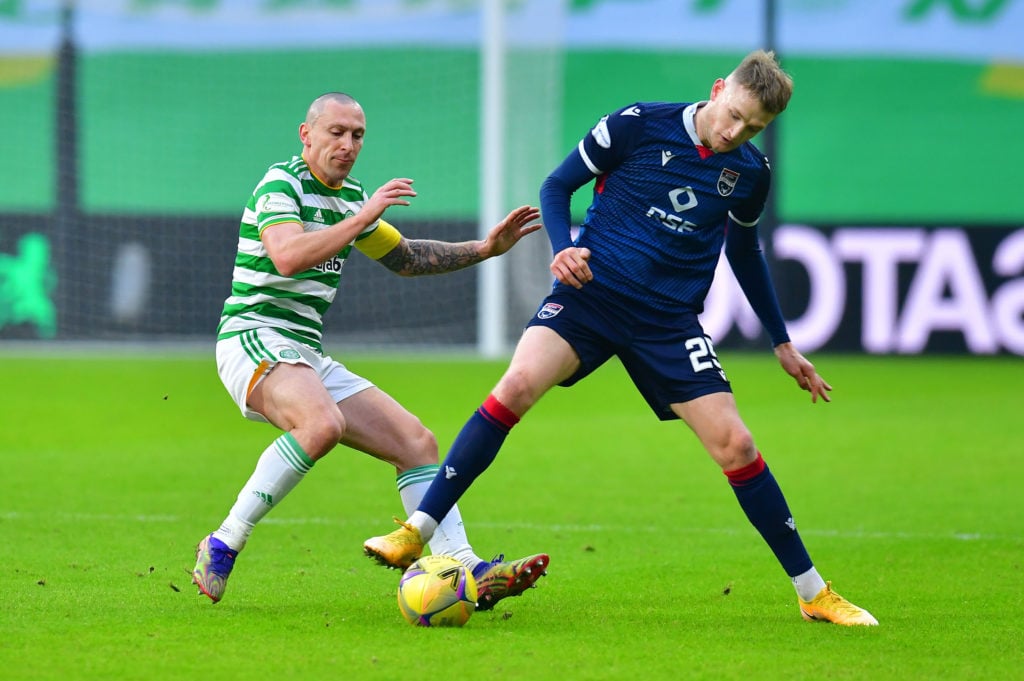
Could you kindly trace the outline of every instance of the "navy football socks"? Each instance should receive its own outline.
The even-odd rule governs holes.
[[[759,453],[756,461],[740,469],[725,472],[740,505],[751,523],[760,533],[790,577],[801,575],[812,568],[813,564],[796,529],[793,519],[780,487]]]
[[[496,457],[509,431],[519,420],[512,412],[491,396],[468,420],[453,443],[444,461],[417,509],[436,519],[443,519],[477,477],[485,471]]]

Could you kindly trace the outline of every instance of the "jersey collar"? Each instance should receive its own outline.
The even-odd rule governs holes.
[[[684,109],[683,114],[683,120],[684,126],[692,142],[697,149],[702,159],[704,159],[714,154],[712,150],[703,145],[696,131],[695,120],[695,115],[699,108],[706,104],[706,101],[691,104]]]

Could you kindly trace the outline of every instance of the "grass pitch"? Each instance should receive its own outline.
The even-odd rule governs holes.
[[[780,483],[817,567],[839,592],[876,614],[878,628],[848,628],[803,622],[789,580],[744,518],[725,480],[684,425],[656,421],[616,364],[611,364],[573,389],[552,391],[514,430],[499,458],[460,503],[479,554],[549,552],[553,563],[537,589],[472,618],[462,630],[416,629],[403,621],[394,599],[399,574],[375,566],[360,553],[364,538],[390,529],[392,515],[402,515],[392,469],[343,448],[330,454],[258,528],[239,559],[224,600],[214,606],[189,584],[194,544],[220,521],[275,429],[242,420],[216,378],[212,357],[72,357],[7,352],[0,394],[0,452],[5,465],[0,510],[0,679],[389,679],[428,676],[506,679],[1024,679],[1024,545],[1021,456],[1024,451],[1024,362],[1019,358],[895,358],[816,356],[818,369],[835,387],[833,403],[813,405],[769,355],[722,355],[743,414]],[[503,362],[353,357],[346,363],[404,402],[447,445],[499,376]]]

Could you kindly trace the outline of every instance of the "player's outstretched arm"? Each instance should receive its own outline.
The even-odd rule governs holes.
[[[524,205],[513,210],[497,225],[491,230],[483,241],[481,247],[481,255],[483,259],[502,255],[510,250],[523,237],[540,229],[543,224],[533,222],[540,217],[540,209],[532,206]]]
[[[490,231],[485,239],[455,243],[424,239],[402,239],[396,247],[379,259],[380,263],[392,271],[403,276],[415,276],[451,272],[471,266],[491,257],[502,255],[510,249],[523,237],[540,229],[542,224],[532,224],[540,215],[539,209],[531,206],[522,206],[512,211]]]
[[[813,364],[808,360],[795,348],[791,342],[785,342],[775,346],[774,352],[784,370],[795,379],[800,388],[811,393],[812,403],[816,403],[819,397],[826,402],[831,402],[828,392],[832,390],[832,386],[825,381],[817,372]]]

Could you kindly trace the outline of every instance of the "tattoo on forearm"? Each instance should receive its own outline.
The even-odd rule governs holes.
[[[405,239],[397,247],[380,259],[381,264],[394,272],[408,276],[445,273],[462,269],[480,262],[482,259],[474,242],[452,243],[421,239],[413,240]]]

